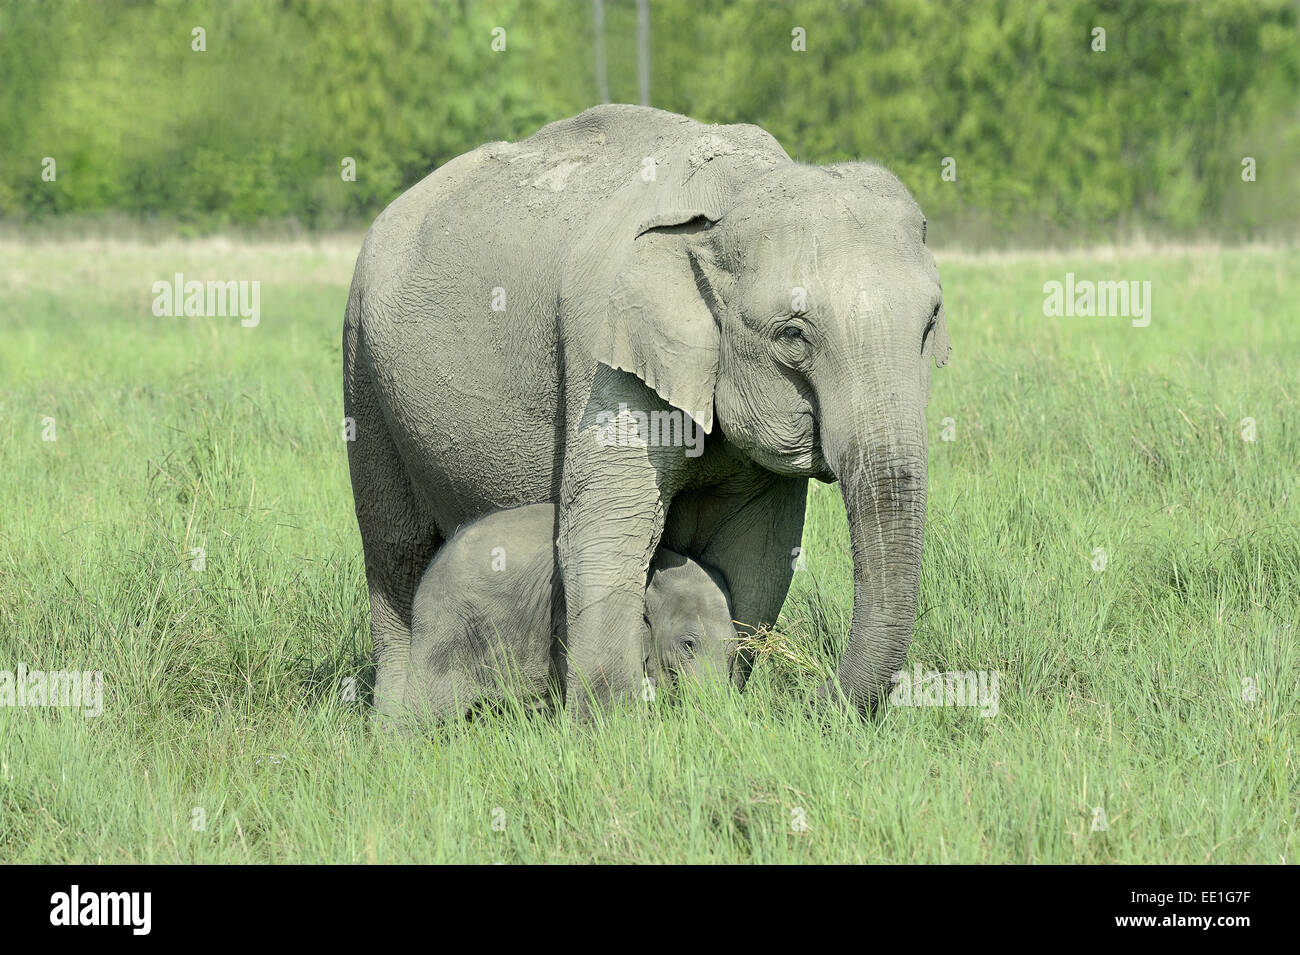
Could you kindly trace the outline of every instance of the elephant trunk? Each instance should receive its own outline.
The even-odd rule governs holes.
[[[903,664],[911,640],[918,600],[927,493],[927,445],[922,404],[908,403],[900,410],[895,393],[894,407],[876,409],[865,420],[892,422],[882,427],[853,433],[822,444],[839,481],[847,512],[853,562],[854,598],[849,642],[836,673],[840,691],[861,711],[873,710]],[[835,692],[829,684],[823,692]]]

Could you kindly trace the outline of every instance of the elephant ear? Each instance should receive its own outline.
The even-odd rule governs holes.
[[[720,327],[714,312],[726,277],[717,265],[709,230],[726,214],[738,192],[756,176],[790,159],[770,135],[754,126],[696,127],[700,132],[672,148],[630,160],[625,181],[569,252],[562,300],[566,339],[580,341],[597,361],[637,376],[673,407],[684,411],[709,434],[713,424],[713,402],[720,357]]]
[[[941,301],[931,332],[927,349],[933,357],[936,367],[943,367],[947,362],[950,356],[951,348],[946,327],[946,310]]]

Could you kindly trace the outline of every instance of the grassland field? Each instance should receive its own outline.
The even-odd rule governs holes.
[[[832,666],[847,631],[852,595],[844,509],[833,486],[810,492],[802,567],[747,689],[611,714],[584,726],[507,711],[423,736],[374,734],[365,719],[370,667],[366,588],[342,436],[340,327],[358,236],[255,243],[216,239],[156,243],[0,239],[0,667],[103,671],[103,711],[0,705],[0,862],[493,862],[1286,863],[1300,851],[1297,709],[1300,691],[1300,256],[1294,246],[1138,246],[1066,252],[940,255],[954,356],[932,379],[928,526],[919,612],[909,667],[999,674],[997,715],[970,706],[892,706],[872,722],[809,713],[804,703]],[[154,317],[152,284],[179,271],[188,279],[260,280],[261,320]],[[1044,285],[1070,272],[1082,279],[1151,281],[1152,322],[1043,315]]]

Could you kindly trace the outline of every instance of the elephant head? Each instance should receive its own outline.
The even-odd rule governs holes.
[[[661,689],[670,690],[678,680],[692,679],[705,683],[726,684],[728,674],[728,659],[737,640],[725,589],[715,575],[691,559],[662,548],[655,555],[646,593],[646,620],[649,635],[644,658],[645,671]]]
[[[708,433],[716,429],[760,466],[779,474],[839,483],[846,508],[853,556],[854,602],[848,646],[838,666],[837,686],[858,708],[870,708],[906,658],[917,606],[927,489],[927,437],[924,414],[929,388],[929,363],[944,364],[949,352],[939,275],[925,243],[926,220],[905,187],[885,169],[865,162],[814,167],[790,161],[771,137],[753,127],[722,127],[667,156],[658,186],[642,190],[644,217],[603,262],[609,285],[602,298],[615,317],[586,313],[595,358],[640,377],[666,401],[691,415]],[[626,225],[626,209],[615,206],[600,231],[611,236]]]

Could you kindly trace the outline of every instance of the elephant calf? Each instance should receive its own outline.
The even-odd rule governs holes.
[[[546,705],[566,690],[564,590],[554,563],[555,506],[545,503],[496,512],[460,529],[432,560],[419,585],[413,603],[411,665],[404,701],[415,713],[436,718],[462,717],[476,702],[514,696],[536,705]],[[729,596],[717,577],[693,560],[661,547],[653,559],[645,600],[649,636],[642,655],[645,672],[659,689],[668,689],[679,675],[690,675],[707,681],[726,682],[729,645],[735,640]]]

